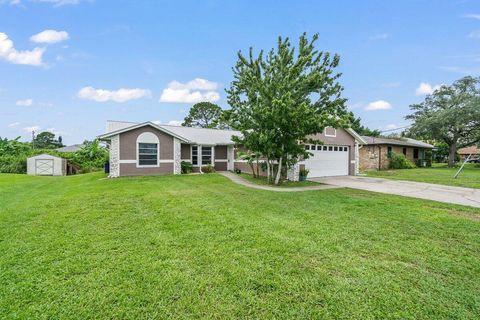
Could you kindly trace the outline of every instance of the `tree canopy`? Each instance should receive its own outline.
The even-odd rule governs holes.
[[[361,122],[361,118],[359,117],[355,117],[354,113],[349,111],[349,115],[348,113],[351,128],[356,132],[361,135],[376,137],[377,137],[381,135],[381,131],[377,129],[373,130],[372,130],[367,127],[362,125]]]
[[[316,50],[315,45],[319,34],[314,35],[310,41],[304,33],[299,40],[298,49],[292,47],[290,40],[279,37],[276,49],[272,49],[266,54],[262,50],[255,56],[251,47],[247,56],[239,52],[237,63],[233,69],[234,78],[227,92],[231,109],[228,114],[230,125],[241,132],[244,137],[236,139],[250,151],[259,154],[266,160],[268,178],[278,184],[283,166],[290,167],[302,157],[306,158],[310,155],[299,142],[305,140],[307,136],[323,131],[325,127],[345,127],[349,125],[348,114],[346,110],[346,100],[340,96],[343,88],[338,81],[341,74],[334,71],[340,60],[339,56]]]
[[[222,114],[223,112],[220,106],[210,102],[199,102],[192,106],[188,114],[185,118],[182,126],[194,127],[207,128],[224,128],[225,124],[223,121]]]
[[[455,155],[458,148],[477,144],[480,140],[480,78],[468,76],[456,81],[450,86],[444,85],[426,97],[422,103],[410,105],[410,109],[414,112],[405,118],[414,121],[414,122],[408,133],[412,135],[444,142],[449,146],[449,155],[448,160],[449,166],[455,165]]]
[[[58,148],[63,146],[61,137],[58,138],[60,139],[55,139],[55,134],[51,133],[52,132],[44,131],[46,132],[42,132],[35,136],[33,140],[33,144],[34,148],[39,149],[53,149]]]

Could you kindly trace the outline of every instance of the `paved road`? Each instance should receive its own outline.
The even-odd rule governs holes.
[[[383,193],[398,195],[416,198],[431,200],[453,204],[456,204],[480,208],[480,189],[466,188],[424,183],[407,181],[391,180],[387,179],[353,176],[341,176],[343,177],[311,178],[310,180],[337,186],[364,190]]]

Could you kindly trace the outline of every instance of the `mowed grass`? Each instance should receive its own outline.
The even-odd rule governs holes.
[[[367,176],[401,180],[405,180],[446,185],[473,188],[480,188],[480,167],[476,166],[473,164],[467,164],[456,179],[453,178],[459,167],[451,168],[444,164],[435,165],[430,168],[422,168],[393,170],[371,171],[366,172]]]
[[[203,175],[102,179],[105,175],[96,173],[69,177],[31,177],[23,175],[0,175],[0,318],[17,319],[74,319],[217,318],[277,318],[436,319],[440,318],[477,319],[480,311],[480,210],[419,200],[346,189],[284,193],[250,189],[237,185],[217,174]]]

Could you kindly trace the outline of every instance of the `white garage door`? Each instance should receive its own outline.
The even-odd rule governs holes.
[[[305,166],[309,171],[308,177],[345,176],[343,175],[348,175],[349,161],[349,146],[315,145],[306,145],[306,149],[314,155],[305,161]]]
[[[36,159],[35,164],[35,171],[36,175],[53,175],[53,159]]]

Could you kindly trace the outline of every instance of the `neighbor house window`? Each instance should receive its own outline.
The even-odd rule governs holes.
[[[415,148],[413,150],[413,157],[414,159],[418,159],[419,157],[419,149]]]
[[[212,164],[212,147],[208,147],[202,146],[201,150],[202,156],[202,165]]]
[[[407,152],[407,148],[403,148],[403,153],[406,157]]]
[[[150,132],[145,132],[140,134],[137,138],[137,166],[142,167],[142,166],[149,167],[155,167],[159,166],[159,139],[154,133]]]
[[[158,144],[154,143],[139,143],[138,146],[138,164],[141,166],[154,166],[158,165]]]
[[[198,146],[192,146],[192,165],[198,165]]]
[[[387,148],[387,153],[390,154],[392,153],[392,148],[393,147],[389,146]]]

